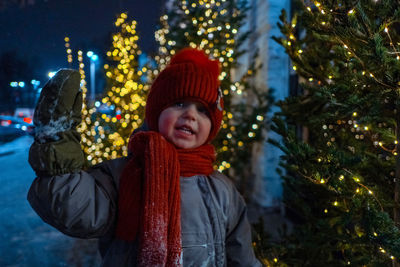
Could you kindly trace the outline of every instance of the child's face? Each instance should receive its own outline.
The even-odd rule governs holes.
[[[206,108],[199,102],[187,101],[182,101],[174,104],[163,110],[159,116],[158,125],[159,132],[170,142],[174,144],[177,147],[186,149],[199,147],[205,143],[210,133],[212,123],[208,115]]]

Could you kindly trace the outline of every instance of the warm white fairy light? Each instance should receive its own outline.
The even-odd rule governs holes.
[[[65,37],[64,40],[65,42],[65,46],[67,54],[67,62],[70,64],[72,64],[73,59],[72,56],[72,51],[70,47],[70,41],[69,37]]]

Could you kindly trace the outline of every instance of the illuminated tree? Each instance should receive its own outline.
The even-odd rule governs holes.
[[[104,68],[107,80],[107,85],[104,96],[100,102],[90,103],[87,100],[86,76],[85,75],[82,51],[78,51],[78,61],[79,71],[81,75],[81,87],[83,95],[82,122],[78,129],[82,136],[81,144],[87,160],[87,165],[93,165],[103,161],[123,156],[127,156],[127,146],[131,133],[143,123],[145,100],[148,88],[147,81],[147,62],[139,64],[139,58],[142,54],[137,45],[138,37],[136,30],[136,21],[127,21],[128,15],[122,12],[116,20],[115,25],[119,31],[112,36],[112,47],[107,53],[109,64],[105,64]],[[72,65],[72,52],[69,37],[64,38],[67,56],[67,60],[70,66]]]
[[[88,94],[85,70],[85,65],[83,62],[83,51],[78,49],[77,55],[77,59],[78,69],[81,76],[81,82],[80,82],[82,93],[83,102],[82,109],[82,122],[78,127],[78,131],[81,135],[82,140],[81,144],[87,160],[87,166],[92,164],[91,160],[95,154],[91,155],[91,151],[100,145],[99,142],[101,139],[96,138],[96,130],[99,125],[99,121],[96,120],[97,112],[95,108],[92,103],[89,103],[87,96]],[[67,57],[67,61],[70,68],[72,67],[73,60],[72,51],[70,47],[70,40],[69,36],[64,38]]]
[[[284,237],[281,243],[265,245],[270,265],[288,266],[399,266],[400,250],[400,186],[400,148],[399,144],[400,134],[400,56],[400,6],[396,0],[327,1],[298,2],[298,9],[292,20],[287,22],[285,12],[281,17],[281,31],[285,36],[277,39],[285,48],[292,60],[294,69],[300,77],[302,93],[280,103],[281,109],[275,120],[275,129],[283,138],[283,142],[278,144],[285,154],[281,165],[285,168],[284,181],[284,198],[290,217],[295,223],[293,231]],[[299,126],[303,127],[302,138],[299,138]]]
[[[95,164],[107,159],[113,159],[122,156],[127,156],[127,145],[132,131],[141,125],[144,114],[145,98],[147,94],[148,87],[146,84],[146,67],[139,67],[138,57],[142,54],[137,45],[138,37],[136,30],[136,21],[127,22],[127,15],[123,12],[115,22],[115,26],[120,30],[112,36],[112,48],[107,53],[109,64],[104,64],[107,80],[107,88],[104,96],[101,101],[102,105],[98,105],[95,115],[95,122],[88,139],[83,136],[84,150],[91,164]]]
[[[159,55],[155,58],[159,65],[159,70],[163,69],[168,62],[171,56],[181,49],[188,46],[200,48],[212,57],[220,61],[222,70],[220,77],[222,91],[224,95],[225,109],[221,131],[214,143],[217,149],[218,158],[216,167],[221,171],[229,171],[232,177],[242,177],[237,182],[242,193],[246,194],[246,178],[251,178],[251,158],[253,143],[262,140],[262,131],[265,127],[264,116],[267,112],[269,100],[265,92],[260,92],[251,82],[251,77],[259,66],[251,65],[251,67],[241,80],[233,81],[232,73],[238,65],[237,60],[245,51],[239,47],[247,37],[249,32],[239,34],[239,29],[244,23],[246,10],[245,1],[185,0],[176,0],[169,3],[170,8],[167,14],[163,15],[160,20],[160,28],[155,35],[159,45]]]

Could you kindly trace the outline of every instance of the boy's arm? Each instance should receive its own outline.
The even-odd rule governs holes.
[[[247,209],[244,201],[237,190],[233,188],[231,195],[230,206],[230,210],[228,226],[228,230],[226,242],[226,248],[227,260],[228,266],[237,266],[256,267],[263,266],[256,258],[253,250],[251,236],[251,227],[248,221],[247,216]]]
[[[43,220],[68,235],[87,238],[101,236],[111,228],[116,212],[116,187],[105,165],[101,167],[94,168],[87,172],[81,170],[84,164],[84,156],[80,144],[80,135],[75,128],[81,122],[82,94],[80,87],[80,75],[78,71],[65,69],[57,72],[55,76],[43,87],[34,115],[35,133],[35,139],[30,149],[28,161],[38,176],[34,181],[28,193],[28,200],[33,208]]]
[[[37,177],[32,184],[28,193],[28,201],[37,214],[46,222],[65,234],[75,237],[86,238],[94,238],[103,236],[113,229],[117,211],[117,186],[113,180],[114,175],[109,172],[107,164],[102,164],[87,171],[80,171],[61,175]]]

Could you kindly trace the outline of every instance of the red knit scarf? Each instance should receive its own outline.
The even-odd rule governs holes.
[[[182,250],[181,244],[180,189],[179,176],[187,177],[199,174],[209,175],[213,170],[212,164],[215,159],[215,153],[212,145],[204,145],[194,149],[177,149],[157,132],[139,132],[132,137],[127,148],[133,153],[133,157],[129,160],[122,173],[120,180],[118,211],[118,220],[116,232],[117,238],[129,241],[139,240],[138,261],[138,266],[182,266],[181,256]]]

